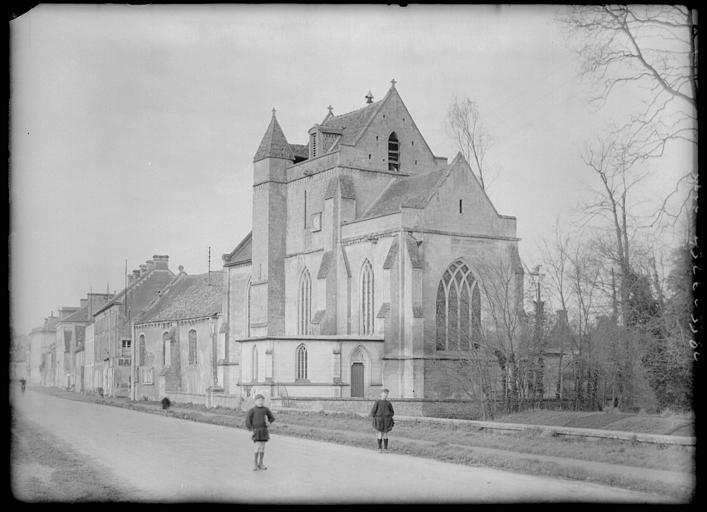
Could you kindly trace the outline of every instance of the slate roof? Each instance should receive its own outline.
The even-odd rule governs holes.
[[[292,151],[294,156],[297,157],[307,159],[309,158],[309,145],[291,144],[290,143],[290,147]]]
[[[66,317],[61,323],[82,322],[88,322],[92,320],[89,316],[88,305],[82,308]]]
[[[158,291],[162,289],[170,283],[174,277],[174,273],[170,270],[166,269],[153,269],[143,276],[134,281],[118,293],[114,298],[107,302],[93,313],[94,317],[108,308],[116,304],[122,304],[127,291],[129,299],[129,307],[133,315],[137,314],[153,300]]]
[[[223,271],[211,271],[210,282],[208,273],[193,275],[181,273],[163,291],[161,296],[150,304],[135,322],[143,324],[149,322],[168,321],[184,319],[209,317],[221,312],[223,292]]]
[[[273,113],[270,123],[262,139],[259,147],[252,161],[256,162],[262,159],[270,157],[287,159],[294,162],[294,153]]]
[[[363,215],[362,218],[367,218],[400,212],[401,207],[423,208],[440,181],[448,174],[448,168],[443,168],[412,176],[393,179],[377,200],[373,203]]]
[[[373,116],[384,99],[379,101],[369,104],[362,108],[351,112],[336,116],[332,116],[325,120],[320,126],[325,132],[327,127],[342,130],[341,144],[352,145],[368,122]]]
[[[228,266],[252,261],[252,230],[244,238],[234,249],[231,253],[225,254],[223,256],[224,265]]]

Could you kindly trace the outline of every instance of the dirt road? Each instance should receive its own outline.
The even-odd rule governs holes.
[[[16,402],[16,413],[48,430],[98,467],[111,467],[111,478],[134,494],[131,498],[137,501],[243,501],[328,503],[337,502],[493,502],[563,501],[668,502],[666,498],[589,483],[518,474],[496,470],[463,466],[397,454],[380,454],[376,451],[277,435],[277,422],[273,425],[271,441],[267,445],[265,461],[268,471],[252,472],[252,444],[248,431],[64,399],[29,391]]]

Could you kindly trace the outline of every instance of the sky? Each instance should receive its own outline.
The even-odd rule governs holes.
[[[426,5],[394,6],[219,5],[179,6],[41,5],[11,22],[10,152],[10,279],[12,326],[25,334],[61,306],[76,306],[88,291],[119,291],[123,286],[126,259],[129,272],[156,254],[167,254],[174,272],[181,264],[188,273],[207,272],[211,246],[211,269],[221,269],[221,254],[230,252],[251,229],[252,159],[274,109],[289,143],[305,144],[309,127],[323,119],[330,104],[335,115],[363,107],[368,90],[381,100],[394,78],[402,98],[434,153],[452,159],[457,151],[445,128],[446,112],[454,96],[466,96],[477,102],[483,122],[494,141],[486,160],[496,177],[487,190],[499,213],[516,216],[521,256],[528,266],[535,266],[541,237],[552,236],[556,219],[569,221],[596,183],[579,157],[582,143],[603,130],[608,118],[637,104],[635,95],[618,96],[600,112],[587,106],[588,85],[578,77],[577,57],[555,19],[557,6]],[[659,171],[646,184],[648,195],[668,192],[691,156],[675,149],[662,159]]]

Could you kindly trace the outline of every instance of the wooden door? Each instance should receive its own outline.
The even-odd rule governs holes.
[[[351,397],[364,397],[364,364],[360,362],[354,362],[351,367]]]

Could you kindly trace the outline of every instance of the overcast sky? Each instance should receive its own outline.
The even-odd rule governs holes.
[[[434,153],[451,159],[457,151],[444,129],[445,114],[455,94],[475,99],[494,142],[487,159],[497,175],[488,192],[500,213],[517,216],[521,255],[528,266],[537,263],[539,239],[552,233],[555,218],[570,219],[594,182],[578,155],[582,142],[602,129],[607,117],[635,104],[637,98],[627,94],[599,113],[586,106],[587,85],[578,78],[576,59],[554,18],[555,7],[433,6],[168,6],[42,5],[11,22],[11,269],[12,325],[26,333],[61,305],[77,305],[87,291],[121,290],[126,258],[129,272],[154,254],[168,254],[173,271],[181,264],[189,274],[207,271],[209,245],[212,269],[221,269],[221,254],[230,251],[249,232],[251,223],[252,159],[274,108],[289,143],[307,143],[307,129],[324,118],[330,103],[336,115],[365,106],[365,95],[370,89],[376,100],[383,97],[395,77],[400,94]],[[674,151],[648,186],[660,193],[669,190],[690,156]]]

